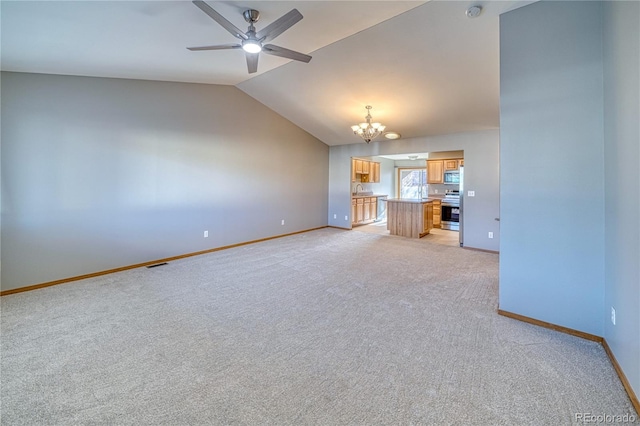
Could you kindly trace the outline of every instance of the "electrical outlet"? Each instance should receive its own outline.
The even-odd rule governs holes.
[[[335,215],[334,213],[333,218],[336,219],[337,217],[336,213]]]
[[[345,221],[348,221],[348,217],[349,216],[345,215]]]
[[[616,325],[616,313],[614,307],[611,307],[611,321],[613,325]]]
[[[281,221],[281,225],[285,225],[285,221],[283,218]]]
[[[435,193],[438,194],[438,189],[435,189]]]
[[[494,237],[493,232],[488,232],[488,237],[489,239],[493,239]]]
[[[208,230],[205,230],[203,236],[204,238],[208,238]]]
[[[470,197],[474,197],[475,195],[475,191],[468,191],[468,196]]]

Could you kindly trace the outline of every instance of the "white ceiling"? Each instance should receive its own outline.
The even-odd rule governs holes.
[[[192,52],[185,47],[237,42],[230,34],[189,1],[1,1],[1,70],[12,71],[234,85],[329,145],[364,143],[351,133],[350,126],[364,120],[367,104],[373,105],[372,116],[405,138],[495,128],[499,125],[499,14],[533,1],[349,1],[241,1],[207,2],[241,30],[247,28],[241,12],[251,7],[260,11],[259,30],[292,9],[297,8],[305,18],[271,43],[314,56],[309,65],[261,53],[257,74],[248,74],[243,53],[239,50]],[[480,4],[485,8],[480,18],[468,19],[464,12],[471,4]]]

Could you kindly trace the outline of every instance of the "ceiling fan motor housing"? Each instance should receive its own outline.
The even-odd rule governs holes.
[[[252,24],[258,21],[260,16],[260,12],[256,10],[252,9],[248,9],[243,12],[243,16],[246,22]]]

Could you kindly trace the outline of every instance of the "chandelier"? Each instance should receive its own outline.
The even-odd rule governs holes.
[[[367,108],[366,122],[361,123],[358,125],[351,126],[352,131],[353,129],[354,134],[358,135],[364,139],[366,143],[368,143],[375,138],[381,134],[384,130],[385,126],[380,123],[375,122],[371,123],[372,118],[370,112],[372,108],[369,104],[365,107]]]

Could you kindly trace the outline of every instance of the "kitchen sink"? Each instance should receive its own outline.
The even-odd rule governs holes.
[[[373,195],[373,192],[371,191],[366,191],[368,192],[363,191],[359,191],[361,192],[351,194],[354,196],[369,196]]]

